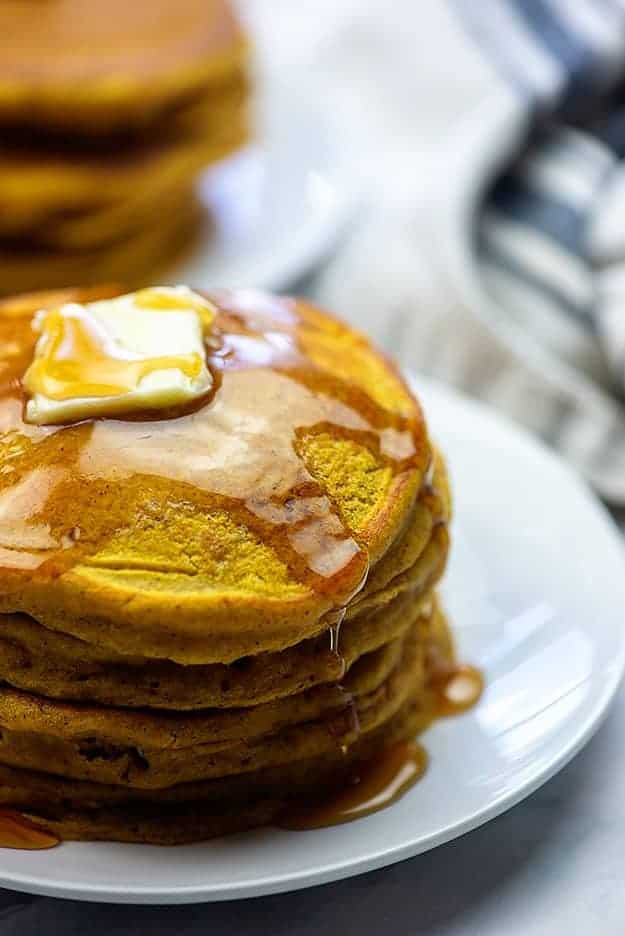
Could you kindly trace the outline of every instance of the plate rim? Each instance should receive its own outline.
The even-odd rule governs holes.
[[[462,821],[451,824],[416,841],[386,847],[353,860],[344,860],[312,870],[305,869],[228,885],[221,882],[218,888],[202,885],[177,886],[171,890],[133,884],[127,887],[95,884],[78,884],[68,881],[48,882],[34,874],[7,873],[0,868],[0,886],[36,895],[92,902],[128,904],[183,904],[218,902],[284,893],[337,881],[385,867],[418,855],[467,834],[522,802],[567,765],[585,745],[600,727],[617,692],[625,671],[625,631],[620,640],[619,651],[604,681],[600,695],[565,746],[532,777],[517,788],[501,794],[484,806],[476,809]],[[446,405],[459,405],[465,410],[470,409],[481,419],[487,419],[499,431],[514,435],[567,475],[588,499],[608,538],[613,537],[614,548],[620,552],[622,565],[625,573],[625,550],[620,533],[606,508],[592,492],[579,473],[522,426],[481,401],[473,399],[436,380],[408,373],[407,378],[428,407],[428,398],[441,398]],[[67,843],[90,847],[107,843]],[[625,575],[622,589],[625,597]]]

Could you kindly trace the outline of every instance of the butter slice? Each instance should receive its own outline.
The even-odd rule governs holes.
[[[40,332],[33,360],[24,377],[23,384],[27,394],[26,417],[28,422],[42,425],[73,422],[95,417],[137,416],[146,413],[158,419],[158,411],[184,406],[205,395],[211,390],[213,379],[207,366],[204,336],[215,315],[212,305],[186,286],[158,287],[86,304],[70,303],[53,310],[42,310],[35,318],[34,327]]]

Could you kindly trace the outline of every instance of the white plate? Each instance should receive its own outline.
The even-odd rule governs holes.
[[[599,724],[618,685],[625,661],[625,556],[621,539],[605,512],[573,472],[521,430],[483,407],[440,387],[418,382],[434,434],[448,455],[456,497],[455,547],[444,593],[463,658],[484,667],[488,688],[479,706],[465,716],[440,722],[424,736],[431,764],[423,780],[390,809],[350,824],[311,832],[262,830],[203,844],[173,848],[115,844],[68,843],[48,852],[0,850],[0,885],[48,895],[114,902],[176,903],[247,897],[301,888],[349,876],[415,855],[473,829],[521,800],[562,767],[589,738]]]
[[[345,137],[334,119],[301,94],[291,96],[275,90],[259,105],[257,142],[215,168],[208,170],[200,181],[198,190],[205,209],[205,220],[197,245],[181,265],[170,271],[167,277],[170,282],[185,282],[200,287],[246,286],[277,290],[285,288],[313,268],[331,248],[356,203],[354,173],[347,170],[349,159]]]

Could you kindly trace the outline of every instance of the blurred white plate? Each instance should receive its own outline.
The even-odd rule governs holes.
[[[434,434],[449,457],[456,499],[455,546],[444,592],[462,658],[482,666],[488,687],[478,708],[460,718],[439,721],[424,737],[431,763],[425,777],[392,808],[350,824],[306,833],[267,829],[197,845],[168,848],[108,843],[67,843],[50,852],[0,851],[0,885],[46,895],[112,902],[176,903],[249,897],[301,888],[350,876],[415,855],[473,829],[521,800],[566,764],[596,730],[617,687],[625,661],[625,556],[622,541],[606,513],[574,473],[524,432],[484,407],[421,379],[417,382]]]
[[[353,167],[349,166],[348,148],[337,119],[304,96],[278,92],[266,95],[266,101],[261,103],[255,143],[220,165],[206,172],[199,185],[200,196],[206,209],[205,222],[196,246],[181,265],[168,272],[169,282],[185,282],[200,287],[244,286],[278,290],[286,287],[312,269],[333,246],[356,202]]]

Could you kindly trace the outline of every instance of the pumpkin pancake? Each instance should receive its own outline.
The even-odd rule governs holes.
[[[27,294],[0,301],[0,707],[0,803],[63,837],[168,843],[191,841],[278,821],[353,783],[372,757],[425,729],[442,706],[445,682],[454,675],[452,639],[434,591],[447,562],[451,505],[444,461],[431,447],[420,407],[395,369],[362,335],[305,302],[244,290],[194,294],[185,288],[147,289],[114,302],[121,290],[111,286]],[[106,400],[127,392],[125,371],[166,374],[177,366],[178,331],[153,344],[163,310],[180,326],[192,319],[197,327],[193,362],[181,376],[203,374],[201,388],[182,408],[111,410]],[[103,321],[115,322],[117,349],[95,338]],[[148,312],[151,356],[142,359],[141,317]]]
[[[22,244],[14,245],[0,245],[0,293],[12,292],[28,286],[63,286],[71,282],[79,282],[87,286],[96,282],[121,280],[138,284],[157,274],[166,275],[173,265],[181,260],[193,244],[203,219],[203,211],[194,200],[183,193],[181,201],[176,204],[176,210],[165,214],[157,225],[152,223],[117,242],[89,250],[54,250],[43,247],[31,248]]]
[[[127,792],[123,787],[108,787],[102,784],[56,778],[52,775],[0,765],[0,800],[25,817],[65,840],[105,840],[170,845],[201,841],[276,823],[287,809],[301,801],[308,803],[313,796],[327,795],[349,784],[354,768],[384,744],[412,737],[430,723],[432,715],[424,712],[418,702],[410,700],[392,720],[359,740],[357,749],[346,756],[311,758],[283,768],[273,768],[240,777],[246,781],[247,794],[233,800],[225,795],[225,786],[236,786],[237,777],[207,782],[221,785],[222,798],[214,794],[194,800],[155,801],[131,799],[109,805],[100,801],[102,790],[109,796],[112,789]],[[175,791],[198,784],[181,784]],[[268,774],[268,789],[262,782]],[[74,798],[79,801],[76,806],[69,805]]]
[[[0,235],[9,247],[23,241],[30,246],[84,249],[119,240],[134,229],[153,225],[155,217],[165,218],[174,207],[170,202],[182,191],[190,193],[193,181],[201,170],[223,158],[247,141],[248,119],[244,103],[239,102],[230,109],[224,101],[222,119],[215,121],[215,115],[199,118],[189,135],[168,140],[144,141],[108,152],[101,147],[88,149],[4,143],[0,146]]]
[[[338,742],[332,752],[316,758],[295,759],[287,764],[239,774],[231,777],[183,783],[162,789],[147,789],[72,780],[56,775],[0,766],[0,804],[8,803],[6,786],[12,786],[11,777],[17,775],[27,778],[24,787],[25,796],[38,805],[55,805],[63,801],[73,806],[88,805],[94,802],[109,805],[134,802],[155,803],[181,803],[187,801],[205,801],[244,800],[255,793],[263,795],[277,789],[296,790],[308,782],[313,789],[316,782],[315,775],[309,776],[312,765],[332,764],[333,768],[359,754],[362,750],[363,734],[347,748]],[[439,604],[435,601],[424,663],[426,690],[421,683],[416,687],[408,704],[410,708],[421,708],[421,729],[427,725],[434,715],[435,704],[430,687],[431,661],[436,655],[452,664],[454,659],[453,643],[448,624]],[[398,717],[394,716],[382,726],[368,733],[367,739],[379,738],[379,731],[388,730]],[[406,706],[402,706],[398,715],[405,714]]]
[[[427,481],[420,493],[412,514],[408,518],[405,529],[381,560],[372,568],[365,587],[355,598],[353,604],[353,611],[357,614],[359,605],[376,594],[380,593],[400,576],[411,573],[414,580],[418,579],[417,566],[433,536],[437,527],[446,527],[451,518],[451,501],[448,477],[441,453],[435,450],[431,472],[431,479]]]
[[[431,497],[429,491],[420,495],[408,524],[379,565],[375,567],[362,592],[393,579],[393,570],[405,583],[408,575],[416,587],[405,586],[390,602],[380,588],[366,600],[349,609],[341,630],[340,657],[331,649],[326,633],[276,653],[263,653],[234,661],[231,665],[217,664],[182,666],[169,661],[127,657],[46,628],[25,614],[0,615],[0,678],[14,686],[57,698],[136,706],[152,706],[177,709],[244,706],[290,695],[306,688],[336,679],[360,657],[396,636],[429,607],[430,590],[444,569],[448,541],[442,528],[433,533],[433,517],[423,502]],[[438,456],[431,488],[436,489],[446,487],[444,465]],[[414,565],[406,571],[406,563],[414,560]]]
[[[3,763],[38,770],[46,770],[73,778],[128,785],[138,788],[161,788],[184,782],[236,774],[329,752],[354,740],[359,731],[365,733],[388,719],[423,680],[423,645],[413,631],[397,666],[377,688],[352,700],[353,711],[345,705],[318,718],[287,726],[257,737],[220,741],[199,741],[206,732],[211,736],[211,720],[135,713],[120,721],[118,709],[85,710],[8,690],[0,697],[0,758]],[[162,747],[149,747],[157,741],[161,741]],[[146,739],[140,747],[136,744],[138,738]],[[239,731],[245,731],[244,716]],[[301,714],[309,707],[303,704]],[[175,734],[180,725],[180,738]]]
[[[0,121],[11,126],[35,126],[90,135],[106,135],[144,128],[166,119],[170,112],[209,88],[226,84],[238,73],[247,56],[246,40],[227,0],[179,0],[173,7],[168,0],[152,0],[148,3],[111,0],[104,5],[90,0],[50,0],[43,5],[35,0],[5,0],[0,6]]]
[[[0,508],[11,524],[0,540],[0,611],[28,613],[43,625],[124,654],[168,658],[181,663],[228,663],[247,655],[283,649],[328,629],[331,619],[362,587],[370,570],[397,538],[416,499],[432,457],[421,410],[394,368],[358,333],[304,303],[243,291],[209,295],[218,312],[209,362],[218,377],[215,398],[196,412],[168,420],[103,420],[51,429],[23,423],[21,377],[33,351],[32,317],[37,309],[80,297],[80,293],[37,296],[0,304],[0,341],[10,339],[14,354],[5,362],[6,389],[0,401],[0,465]]]
[[[168,1],[123,3],[117,0],[104,5],[93,0],[5,0],[0,9],[0,295],[36,289],[121,281],[133,286],[167,275],[193,244],[201,222],[205,239],[212,235],[211,218],[195,198],[199,174],[246,143],[250,135],[250,59],[247,39],[228,0],[181,0],[172,7]]]
[[[375,651],[362,656],[338,685],[334,682],[284,698],[248,708],[204,709],[183,713],[151,709],[132,709],[63,703],[8,687],[0,687],[0,726],[7,731],[39,733],[77,743],[89,739],[94,752],[100,746],[106,751],[114,746],[171,751],[208,744],[215,750],[226,748],[238,742],[266,736],[286,726],[299,724],[349,709],[353,700],[377,691],[396,668],[404,663],[408,650],[416,644],[424,644],[429,628],[429,617],[410,626],[409,631]]]
[[[326,795],[348,783],[356,769],[384,746],[418,734],[428,727],[436,713],[434,697],[420,684],[394,715],[372,730],[365,732],[345,751],[337,747],[333,752],[222,779],[179,784],[167,789],[135,789],[64,778],[46,773],[0,765],[0,803],[21,809],[25,815],[65,839],[95,839],[172,844],[202,840],[280,821],[281,814],[295,803]],[[444,616],[437,610],[431,633],[432,646],[451,663],[453,658],[451,639]]]
[[[163,217],[177,217],[180,212],[189,213],[189,206],[193,206],[196,196],[194,186],[185,185],[166,191],[156,202],[146,195],[95,211],[71,212],[67,215],[58,217],[37,228],[37,237],[27,239],[30,246],[42,246],[53,251],[64,251],[67,255],[80,256],[79,252],[110,246],[115,251],[118,243],[134,236],[141,236],[142,231],[158,227]]]
[[[413,623],[429,614],[432,596],[429,592],[419,599],[411,593],[402,594],[387,606],[345,622],[340,629],[340,651],[332,650],[327,632],[281,651],[242,658],[230,664],[183,665],[164,660],[134,659],[112,654],[43,627],[26,615],[0,615],[0,678],[17,688],[64,700],[185,711],[206,707],[227,709],[261,704],[294,695],[312,687],[336,681],[364,655],[375,651],[404,634]]]

